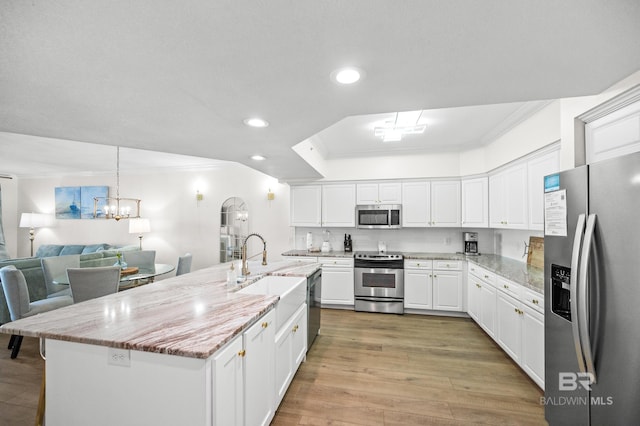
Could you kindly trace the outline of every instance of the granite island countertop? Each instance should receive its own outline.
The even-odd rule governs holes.
[[[293,261],[278,261],[262,267],[259,262],[250,262],[250,267],[255,275],[241,285],[228,289],[226,283],[226,273],[231,263],[217,265],[114,294],[73,305],[5,324],[0,329],[2,333],[45,338],[88,344],[198,358],[207,358],[249,327],[278,302],[279,297],[237,293],[237,289],[249,285],[265,275],[293,276],[308,277],[321,266],[314,263],[303,264]]]
[[[407,260],[454,260],[469,261],[536,292],[544,295],[544,270],[510,258],[493,254],[483,254],[476,256],[468,256],[461,253],[414,252],[400,252]],[[296,256],[319,257],[325,256],[342,257],[352,257],[354,253],[347,253],[339,251],[326,253],[321,253],[309,252],[306,250],[291,250],[281,254],[284,256]]]

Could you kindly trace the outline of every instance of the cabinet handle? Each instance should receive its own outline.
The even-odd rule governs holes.
[[[433,276],[434,278],[438,276],[434,274]]]
[[[509,287],[509,286],[505,284],[502,286],[506,289],[510,288]]]
[[[238,356],[243,357],[245,356],[246,352],[244,349],[238,352]]]
[[[538,305],[539,303],[540,302],[536,299],[534,299],[533,298],[532,303]]]
[[[477,288],[481,288],[481,285],[477,283],[476,284]]]
[[[262,325],[262,328],[267,328],[268,326],[268,322],[264,322],[260,325]]]
[[[297,331],[299,327],[297,324],[292,330],[294,333],[297,332]]]
[[[514,309],[517,314],[522,315],[523,315],[524,312],[521,310],[517,308]]]
[[[485,279],[489,279],[489,276],[488,275],[484,275],[484,276]]]

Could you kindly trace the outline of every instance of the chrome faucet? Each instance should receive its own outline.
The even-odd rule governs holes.
[[[252,233],[247,236],[244,240],[241,249],[242,267],[241,272],[243,276],[248,276],[250,273],[247,262],[247,242],[250,237],[255,236],[261,239],[263,243],[262,261],[262,265],[267,265],[267,260],[266,242],[262,236],[256,233]]]

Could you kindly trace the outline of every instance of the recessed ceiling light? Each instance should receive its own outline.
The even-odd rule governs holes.
[[[243,119],[244,124],[251,127],[262,128],[266,127],[270,124],[267,121],[260,118],[248,118],[244,120]]]
[[[334,71],[331,75],[332,80],[338,83],[346,85],[355,83],[361,79],[363,75],[363,71],[357,68],[349,67],[350,68],[345,68]]]
[[[261,155],[254,155],[250,157],[250,158],[255,161],[262,161],[266,159],[267,158]]]

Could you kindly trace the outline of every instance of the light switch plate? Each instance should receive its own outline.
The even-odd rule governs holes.
[[[130,367],[130,350],[121,349],[115,348],[108,348],[108,365],[114,365],[126,367]]]

